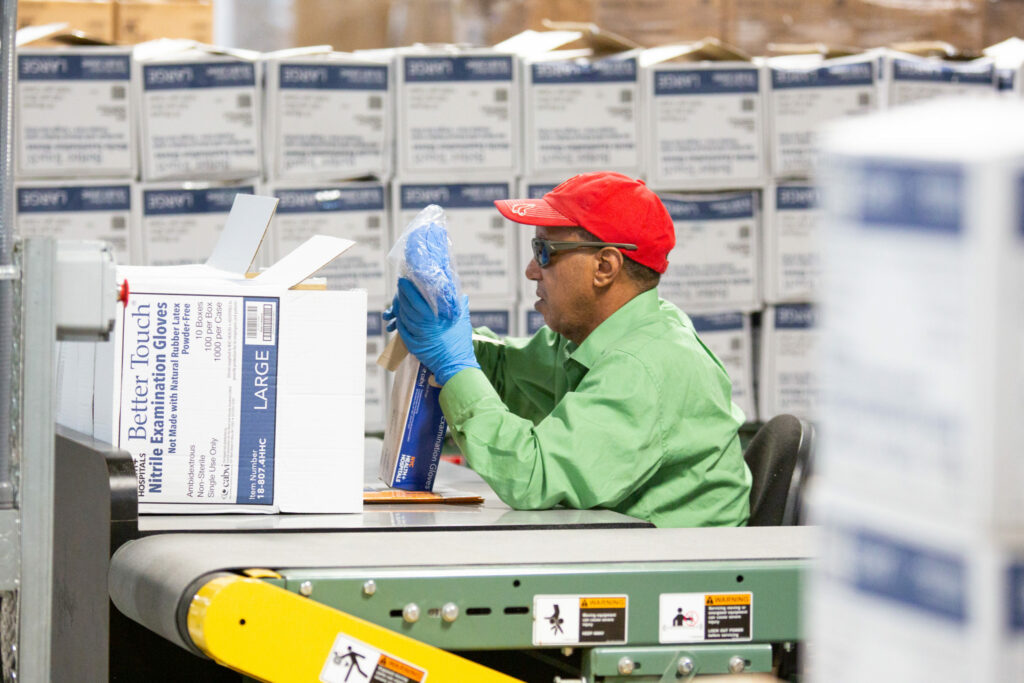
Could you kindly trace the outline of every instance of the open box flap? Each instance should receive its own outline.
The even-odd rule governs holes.
[[[285,288],[290,288],[301,283],[354,245],[354,241],[342,238],[320,235],[314,235],[287,255],[249,281],[256,284]]]
[[[278,198],[244,194],[236,195],[227,220],[213,251],[205,263],[207,267],[242,276],[247,272],[257,253],[278,203]]]

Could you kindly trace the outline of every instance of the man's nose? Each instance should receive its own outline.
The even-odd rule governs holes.
[[[539,281],[542,277],[542,270],[535,258],[531,258],[525,270],[525,276],[532,281]]]

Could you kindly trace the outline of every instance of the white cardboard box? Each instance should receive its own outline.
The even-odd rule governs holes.
[[[56,239],[101,240],[111,244],[118,264],[139,263],[140,250],[133,235],[132,182],[125,181],[38,181],[17,183],[15,187],[15,205],[14,222],[17,234],[21,236],[48,236]]]
[[[470,320],[473,328],[486,327],[500,337],[518,336],[518,321],[517,308],[515,302],[511,300],[490,300],[480,298],[470,300]]]
[[[607,170],[618,171],[631,176],[639,176],[642,170],[641,122],[638,51],[630,51],[598,59],[572,58],[556,59],[558,53],[550,53],[539,58],[528,59],[523,63],[524,151],[524,173],[529,176],[571,176],[581,172]]]
[[[237,194],[254,194],[256,187],[256,180],[245,183],[209,185],[205,184],[143,183],[136,185],[133,204],[136,217],[132,224],[138,230],[141,264],[153,266],[195,264],[203,262],[218,242],[220,234]]]
[[[384,350],[385,338],[381,309],[375,310],[371,309],[367,313],[366,377],[365,424],[364,428],[367,433],[383,432],[387,416],[386,405],[387,388],[385,378],[385,370],[376,363],[377,359]]]
[[[819,239],[821,216],[819,188],[806,182],[791,182],[768,186],[765,197],[766,206],[764,229],[764,300],[769,303],[815,301],[818,297],[822,272]]]
[[[740,312],[724,312],[689,316],[701,340],[721,362],[725,368],[732,382],[732,401],[742,409],[748,422],[756,422],[758,418],[753,391],[752,354],[752,334],[749,314]]]
[[[217,49],[174,41],[155,41],[135,47],[135,85],[139,90],[141,176],[144,181],[173,180],[233,179],[261,176],[260,67],[255,54],[237,50],[229,54]]]
[[[287,253],[316,233],[354,240],[357,244],[317,274],[326,278],[330,288],[348,289],[361,288],[366,290],[370,301],[379,304],[384,302],[393,284],[386,276],[386,256],[389,245],[389,215],[387,205],[387,186],[379,182],[352,182],[310,184],[288,183],[272,183],[265,186],[264,192],[279,199],[277,211],[269,232],[271,262]]]
[[[419,178],[435,181],[439,177],[453,178],[484,174],[512,176],[519,172],[520,117],[518,68],[512,55],[489,50],[461,50],[454,48],[399,50],[396,60],[396,130],[397,176],[408,179]]]
[[[759,257],[760,223],[760,193],[754,190],[740,192],[699,195],[658,194],[675,224],[676,246],[669,255],[669,267],[660,279],[659,294],[685,311],[757,310],[760,306]]]
[[[1024,682],[1024,538],[1001,539],[954,530],[942,522],[913,515],[899,515],[870,501],[845,498],[823,485],[815,490],[812,522],[820,529],[820,547],[806,598],[809,643],[814,643],[807,669],[811,683],[873,683],[881,678],[902,683],[924,683],[958,677],[978,681]]]
[[[935,58],[927,58],[894,51],[885,51],[885,59],[887,96],[886,100],[889,108],[941,97],[992,97],[998,91],[994,63],[989,57],[963,62],[947,61]]]
[[[818,128],[824,123],[839,118],[863,115],[878,108],[877,70],[879,61],[877,55],[869,53],[845,58],[823,59],[818,55],[802,55],[771,58],[766,61],[770,77],[768,96],[769,142],[772,175],[777,178],[804,176],[815,171],[819,162]]]
[[[116,47],[68,47],[47,49],[18,48],[15,104],[16,173],[20,178],[102,176],[132,178],[136,171],[135,94],[132,87],[131,49]]]
[[[688,46],[678,46],[674,56],[664,48],[654,48],[643,52],[643,99],[646,115],[644,127],[646,179],[651,188],[673,190],[702,189],[725,189],[754,186],[764,182],[766,171],[764,93],[767,86],[767,74],[763,66],[739,60],[738,55],[727,61],[695,61],[702,53],[691,53]]]
[[[829,174],[823,178],[827,234],[823,256],[827,277],[823,294],[827,324],[823,334],[825,409],[822,415],[830,456],[822,460],[821,471],[885,502],[913,508],[947,524],[1018,529],[1024,527],[1024,461],[1017,455],[1024,433],[1019,407],[1024,401],[1024,356],[1020,353],[1024,302],[1024,130],[1019,125],[1024,105],[999,98],[937,101],[895,109],[873,118],[837,126],[829,137]],[[985,125],[965,126],[963,121],[983,121]]]
[[[253,279],[245,276],[277,202],[270,198],[241,195],[207,263],[175,267],[119,267],[117,277],[127,279],[132,292],[107,343],[63,343],[60,349],[58,422],[129,451],[136,463],[141,512],[355,512],[361,510],[362,490],[366,332],[366,293],[291,289],[352,243],[320,235]]]
[[[393,240],[400,236],[410,221],[426,206],[435,203],[444,209],[447,219],[447,228],[452,244],[452,256],[454,268],[460,279],[462,290],[473,300],[477,297],[496,299],[514,299],[518,285],[515,279],[516,245],[514,230],[523,228],[504,219],[496,209],[494,201],[511,197],[514,185],[510,180],[434,183],[414,182],[396,179],[392,182],[394,194]]]
[[[818,324],[818,312],[811,304],[781,304],[766,307],[762,313],[760,349],[758,411],[760,419],[767,421],[779,414],[791,414],[801,418],[815,420],[819,410],[821,386],[820,373],[820,330]]]
[[[1013,37],[984,49],[984,55],[993,59],[996,72],[996,88],[999,95],[1010,98],[1020,98],[1024,93],[1024,41],[1019,38]]]
[[[394,105],[389,62],[340,53],[273,58],[266,63],[265,118],[267,136],[264,142],[264,150],[267,156],[264,166],[271,180],[333,180],[371,175],[386,178],[391,172]]]

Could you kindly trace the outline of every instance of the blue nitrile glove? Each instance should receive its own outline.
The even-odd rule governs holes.
[[[417,286],[431,310],[443,317],[454,319],[460,308],[459,304],[457,278],[451,267],[448,238],[446,229],[436,223],[429,223],[410,232],[406,238],[405,257],[406,276]]]
[[[398,284],[397,306],[392,307],[399,333],[408,350],[433,373],[438,384],[443,385],[461,370],[468,368],[481,368],[475,357],[472,341],[472,329],[469,318],[468,297],[463,297],[453,315],[435,314],[426,300],[414,284],[408,278],[400,278]]]
[[[382,313],[382,317],[386,324],[385,328],[387,332],[394,332],[397,328],[397,318],[399,306],[397,295],[394,295],[391,306],[385,309]]]

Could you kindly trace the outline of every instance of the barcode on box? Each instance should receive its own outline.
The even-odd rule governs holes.
[[[258,302],[248,301],[245,305],[245,344],[250,345],[274,345],[276,328],[276,302]]]

